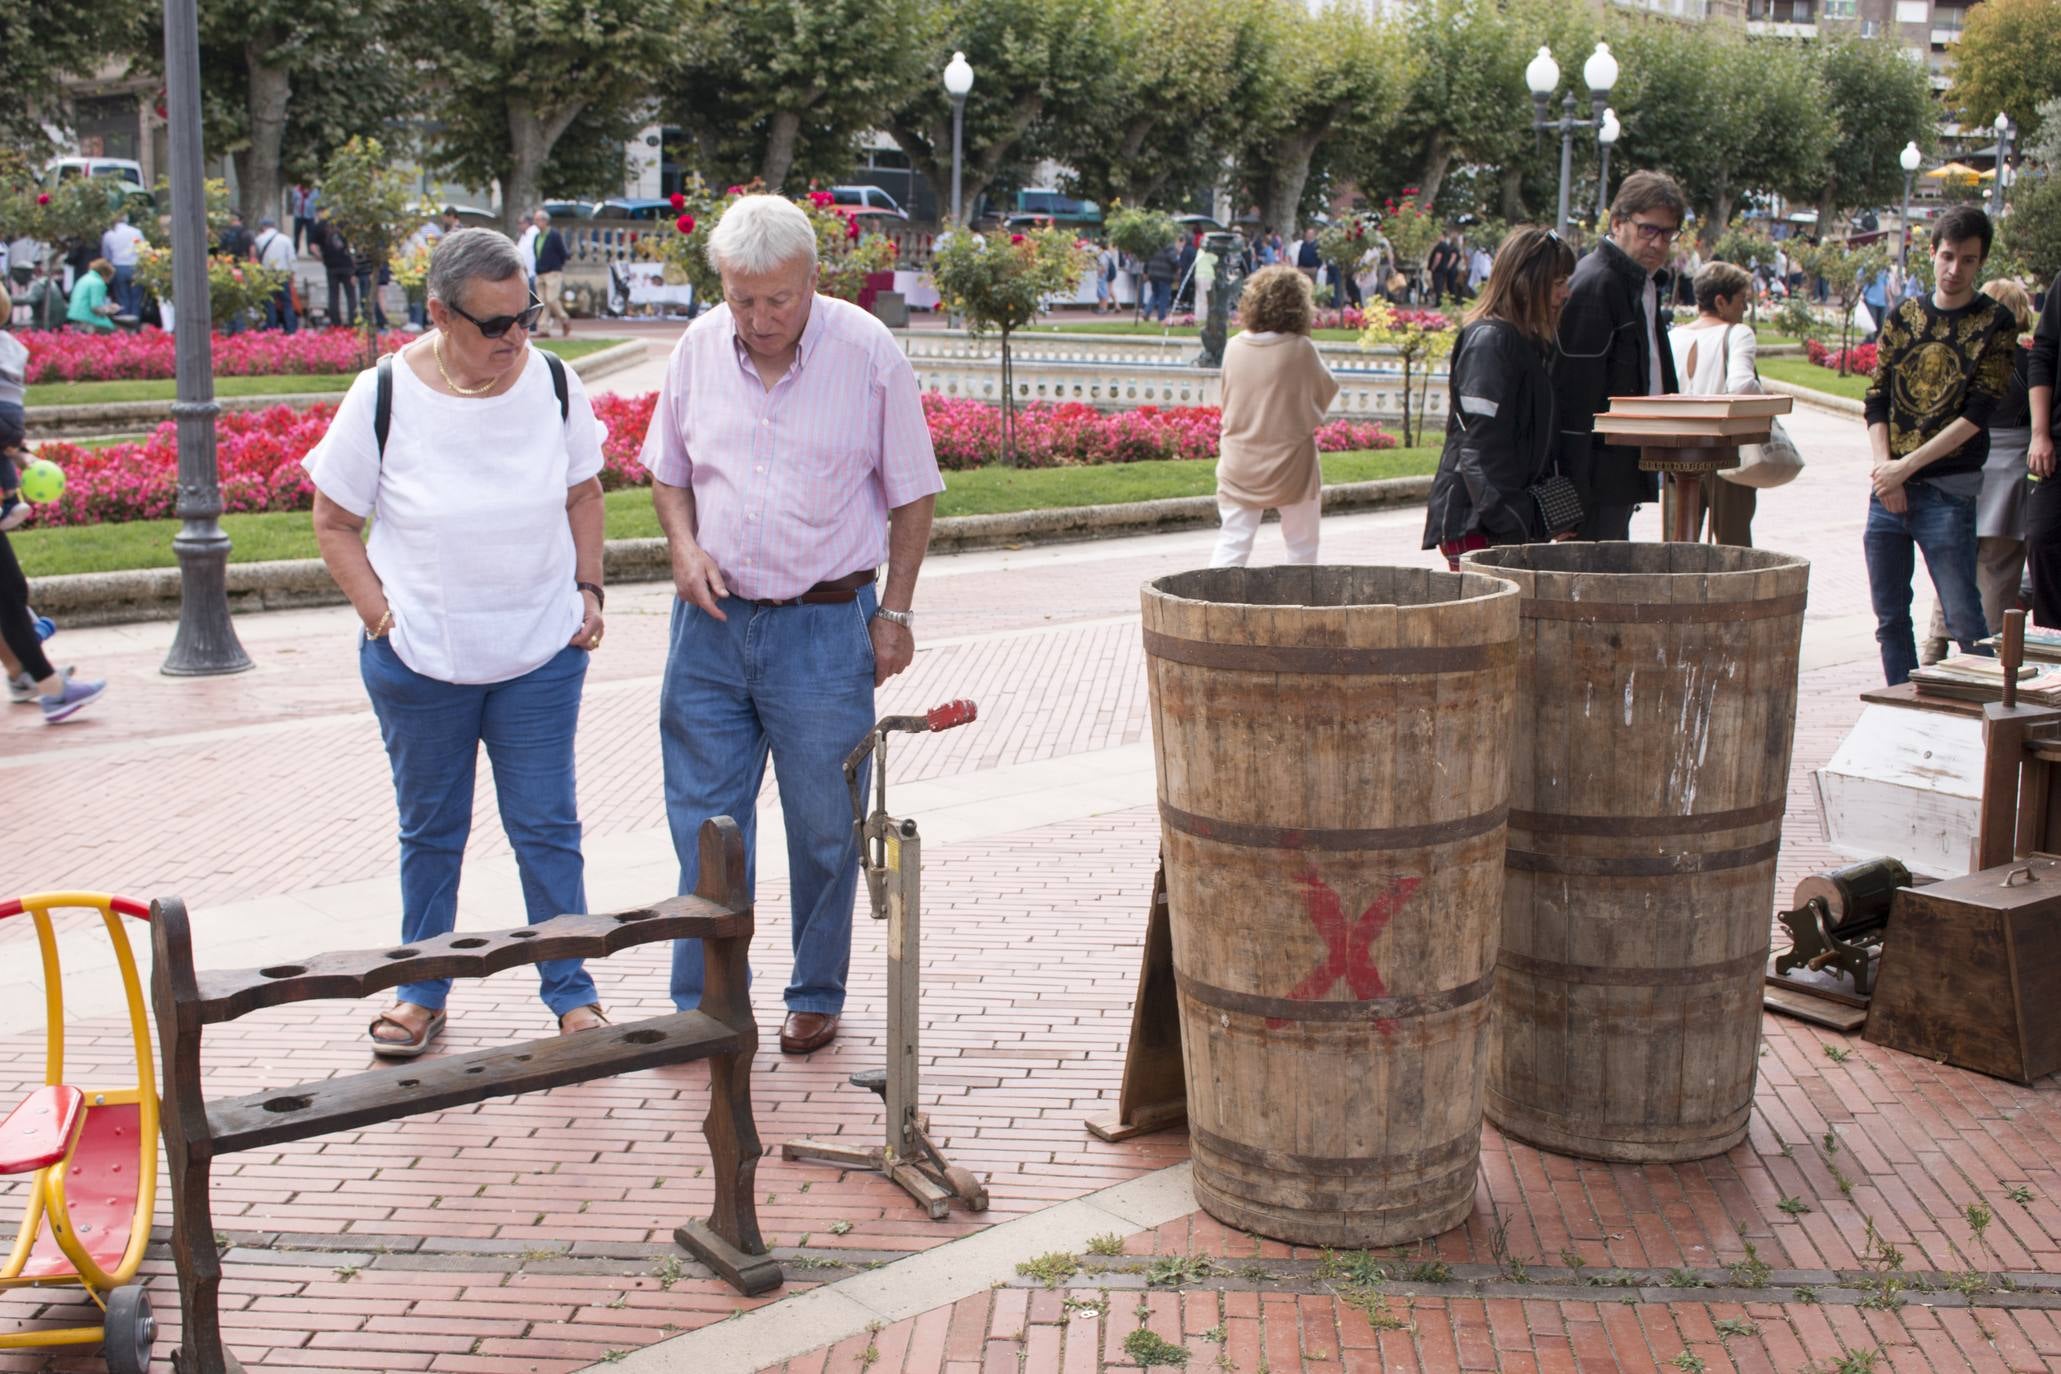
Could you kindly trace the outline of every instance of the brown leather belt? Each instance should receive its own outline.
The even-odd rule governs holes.
[[[779,607],[806,604],[841,604],[856,601],[859,590],[874,583],[877,570],[869,568],[840,578],[818,583],[796,597],[785,599],[754,599],[753,604],[765,607]]]

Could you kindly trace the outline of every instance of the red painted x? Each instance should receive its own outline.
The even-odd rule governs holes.
[[[1416,877],[1391,878],[1386,890],[1349,925],[1339,896],[1312,867],[1300,877],[1310,920],[1327,947],[1324,959],[1287,995],[1297,1001],[1318,1001],[1344,977],[1357,999],[1370,1000],[1385,996],[1385,983],[1371,956],[1371,945],[1422,882]],[[1274,1030],[1288,1023],[1286,1018],[1269,1018],[1268,1027]],[[1385,1021],[1381,1023],[1384,1033],[1393,1028]]]

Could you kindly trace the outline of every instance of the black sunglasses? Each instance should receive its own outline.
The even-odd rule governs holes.
[[[532,292],[529,306],[519,314],[495,316],[484,320],[473,316],[453,302],[445,302],[446,306],[461,317],[473,324],[486,339],[498,339],[507,334],[510,329],[519,326],[526,332],[533,331],[544,307]]]

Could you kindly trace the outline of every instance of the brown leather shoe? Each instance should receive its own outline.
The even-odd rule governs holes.
[[[796,1011],[789,1013],[783,1022],[780,1034],[780,1049],[786,1054],[807,1054],[831,1042],[837,1034],[839,1019],[838,1015]]]

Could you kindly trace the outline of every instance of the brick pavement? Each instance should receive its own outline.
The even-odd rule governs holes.
[[[1687,1352],[1710,1369],[1797,1371],[1846,1347],[1884,1350],[1882,1369],[2041,1369],[2061,1359],[2061,1328],[2008,1294],[1908,1296],[1900,1311],[1865,1311],[1833,1276],[1816,1306],[1779,1283],[1862,1266],[1869,1227],[1936,1289],[1971,1269],[2018,1274],[2027,1303],[2061,1270],[2054,1097],[1867,1048],[1835,1061],[1845,1039],[1770,1017],[1751,1138],[1722,1159],[1671,1168],[1606,1167],[1542,1154],[1489,1133],[1475,1215],[1432,1248],[1463,1282],[1390,1286],[1398,1328],[1382,1330],[1312,1277],[1320,1256],[1225,1233],[1201,1215],[1129,1241],[1133,1255],[1288,1266],[1266,1279],[1233,1273],[1146,1295],[1150,1325],[1204,1368],[1260,1369],[1654,1369]],[[670,1257],[670,1228],[708,1202],[699,1126],[707,1079],[692,1065],[499,1102],[227,1160],[215,1198],[229,1240],[229,1338],[250,1368],[571,1370],[703,1325],[748,1305]],[[924,1085],[949,1153],[989,1180],[991,1213],[931,1224],[878,1178],[768,1159],[758,1173],[762,1225],[793,1262],[786,1295],[1185,1158],[1178,1132],[1109,1146],[1078,1127],[1109,1108],[1118,1080],[1157,822],[1143,805],[928,849]],[[354,676],[348,616],[324,610],[243,622],[259,671],[234,679],[178,683],[156,676],[163,632],[148,626],[75,635],[121,691],[89,727],[59,733],[0,718],[0,783],[19,795],[76,798],[90,779],[91,809],[54,806],[0,888],[80,883],[186,895],[196,906],[391,874],[391,803],[376,737]],[[951,779],[1025,761],[1082,758],[1144,738],[1144,702],[1134,613],[1140,580],[1197,562],[1208,533],[936,560],[923,587],[926,647],[883,711],[969,694],[984,705],[981,725],[898,750],[895,777]],[[1827,758],[1875,675],[1858,553],[1858,427],[1806,412],[1796,423],[1814,463],[1797,485],[1763,498],[1762,542],[1816,555],[1797,745],[1777,896],[1824,858],[1807,771]],[[1121,1366],[1144,1277],[1114,1273],[1065,1294],[1004,1287],[790,1363],[790,1369],[1092,1369]],[[590,836],[657,836],[656,675],[664,645],[664,590],[624,588],[581,724],[582,800]],[[802,1061],[762,1053],[754,1084],[762,1136],[877,1132],[875,1101],[842,1080],[881,1057],[881,932],[860,920],[848,1030],[834,1048]],[[361,1067],[362,1007],[308,1004],[249,1017],[209,1039],[211,1091],[241,1091]],[[543,1029],[524,977],[460,985],[448,1044],[460,1050]],[[1334,521],[1326,543],[1340,561],[1417,562],[1415,512]],[[663,1009],[662,955],[645,949],[600,968],[605,997],[627,1017]],[[1774,1274],[1765,1293],[1694,1298],[1651,1287],[1677,1268],[1724,1280],[1749,1240]],[[768,881],[757,950],[761,1025],[776,1017],[785,893]],[[116,1026],[95,1020],[75,1028],[74,1067],[116,1075],[126,1058]],[[0,1035],[0,1102],[35,1080],[38,1043]],[[61,1319],[71,1307],[0,1294],[0,1330]],[[1542,1297],[1502,1296],[1490,1279],[1513,1256],[1537,1274]],[[481,806],[470,855],[479,864],[505,851],[489,806]],[[83,1356],[0,1356],[0,1370],[97,1368]],[[1606,1270],[1650,1284],[1637,1292],[1588,1292],[1579,1276]],[[171,1339],[177,1311],[160,1250],[150,1268]],[[1962,1209],[1980,1199],[1995,1216],[1978,1242]]]

